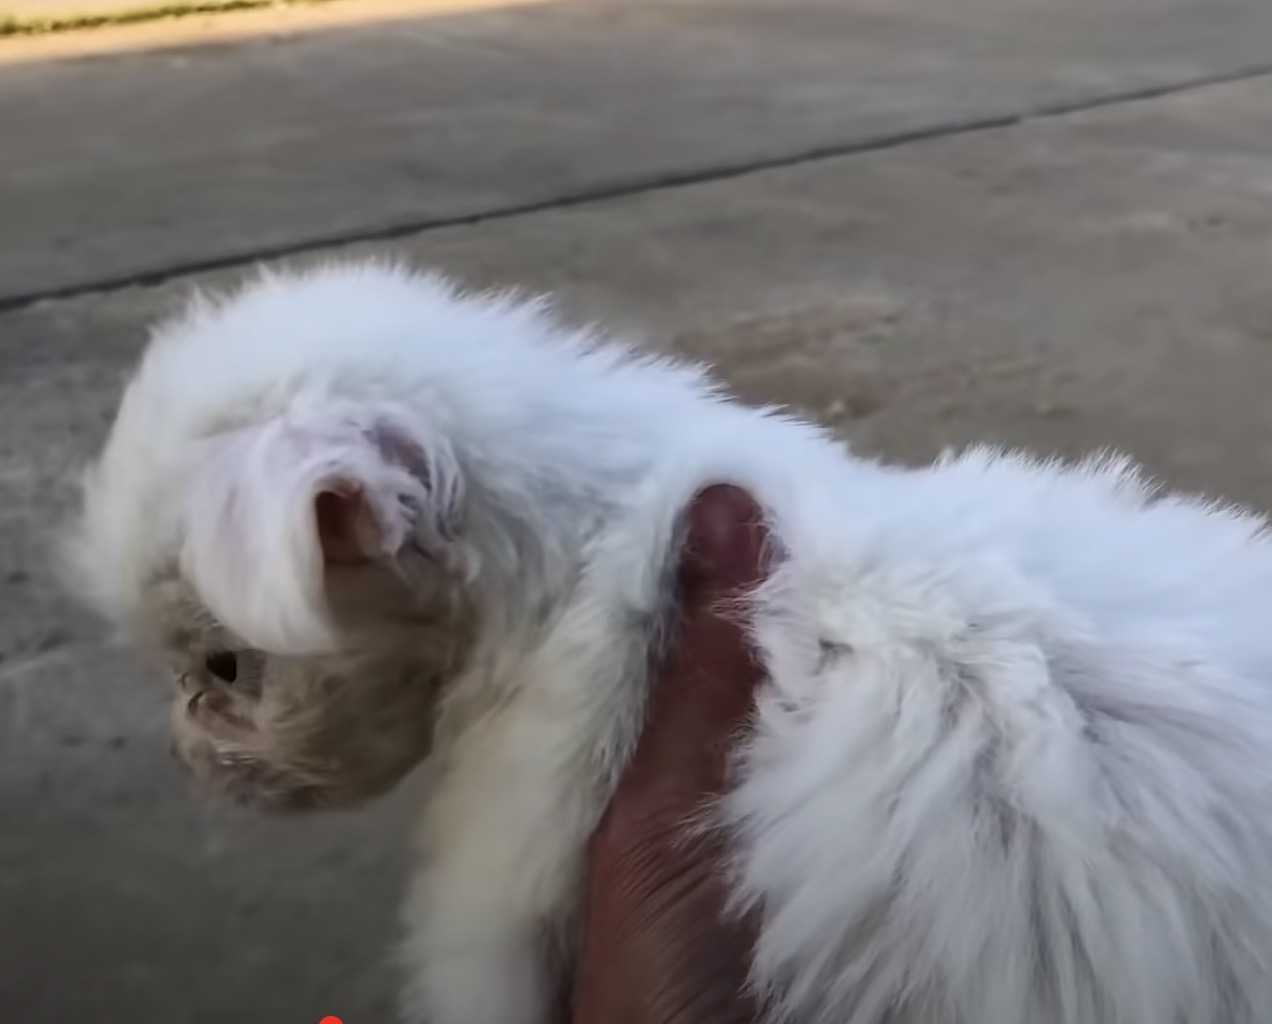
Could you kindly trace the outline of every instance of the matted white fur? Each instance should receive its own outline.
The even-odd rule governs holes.
[[[813,426],[730,402],[698,370],[632,354],[556,324],[539,303],[458,294],[440,280],[367,264],[261,278],[226,302],[200,301],[159,331],[129,388],[103,456],[86,477],[85,510],[70,543],[71,560],[95,604],[125,622],[144,618],[151,581],[179,574],[227,629],[272,657],[314,656],[343,649],[313,517],[313,495],[326,479],[358,480],[383,527],[386,560],[417,544],[436,571],[412,574],[412,586],[454,588],[476,632],[456,674],[444,682],[434,744],[439,779],[422,814],[420,865],[406,909],[407,1019],[435,1024],[529,1024],[547,1021],[561,961],[572,950],[584,845],[639,728],[649,650],[669,601],[668,570],[679,512],[702,485],[731,481],[762,502],[780,557],[753,604],[753,635],[771,674],[718,820],[731,834],[735,901],[762,922],[752,977],[773,1019],[812,1024],[1254,1024],[1272,1014],[1272,550],[1262,518],[1153,490],[1125,460],[1105,456],[1072,468],[979,449],[912,471],[859,460]],[[424,469],[386,459],[371,439],[387,424],[424,457]]]

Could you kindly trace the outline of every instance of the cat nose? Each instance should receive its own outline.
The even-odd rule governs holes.
[[[217,715],[224,714],[231,710],[233,702],[229,695],[222,691],[215,689],[200,689],[188,700],[187,709],[192,714],[200,712]]]
[[[177,676],[177,692],[183,697],[197,697],[212,689],[216,689],[216,680],[207,678],[202,672],[183,672]]]

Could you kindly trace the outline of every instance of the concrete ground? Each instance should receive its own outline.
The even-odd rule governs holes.
[[[976,439],[1073,454],[1107,444],[1131,450],[1168,481],[1272,508],[1272,6],[1261,0],[577,0],[392,18],[222,42],[54,59],[0,46],[0,792],[0,1007],[27,1024],[80,1020],[310,1022],[330,1012],[353,1024],[392,1019],[391,943],[412,797],[410,785],[364,814],[275,822],[198,806],[165,751],[162,689],[55,589],[46,566],[47,528],[68,508],[70,473],[101,439],[124,369],[143,345],[145,326],[197,285],[228,285],[262,255],[310,259],[388,251],[477,282],[557,290],[571,313],[642,333],[653,346],[710,359],[746,397],[791,403],[834,425],[863,450],[913,460]]]

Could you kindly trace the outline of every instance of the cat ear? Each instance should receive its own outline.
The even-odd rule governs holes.
[[[359,429],[352,445],[338,433],[326,435],[328,457],[343,445],[342,457],[318,478],[312,497],[313,522],[325,565],[361,564],[395,557],[407,543],[420,548],[434,560],[449,565],[459,516],[460,476],[450,446],[440,437],[423,438],[421,430],[383,415]]]
[[[329,568],[393,562],[409,548],[447,575],[467,572],[467,552],[456,536],[463,494],[461,475],[452,450],[445,439],[394,410],[332,407],[320,413],[276,419],[209,442],[210,456],[197,474],[189,495],[181,566],[213,614],[249,643],[277,653],[308,654],[334,650],[336,641],[326,587]]]
[[[350,565],[363,564],[373,559],[383,546],[383,531],[376,521],[371,505],[357,486],[340,489],[323,490],[317,494],[314,501],[315,519],[320,547],[327,565]]]

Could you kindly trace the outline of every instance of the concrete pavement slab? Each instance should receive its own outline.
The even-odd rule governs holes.
[[[473,284],[517,284],[558,291],[569,314],[645,331],[650,345],[713,360],[745,396],[791,403],[833,424],[861,448],[913,460],[970,440],[1009,442],[1072,454],[1109,444],[1132,450],[1168,481],[1272,508],[1272,78],[747,176],[341,249],[320,258],[377,252],[447,269]],[[391,1019],[392,973],[386,964],[412,795],[409,787],[367,813],[282,823],[213,813],[194,804],[164,749],[162,690],[56,592],[39,541],[69,500],[68,471],[100,441],[124,368],[142,347],[145,325],[179,301],[193,279],[38,304],[0,317],[0,814],[0,1007],[29,1024],[103,1018],[128,1022],[309,1021],[333,1012],[350,1024]],[[213,287],[238,278],[237,269],[196,278]]]
[[[147,52],[106,59],[0,65],[0,301],[215,263],[222,260],[594,194],[859,145],[906,133],[980,122],[1248,69],[1272,60],[1272,5],[1263,0],[957,0],[562,0],[488,11],[415,16],[293,37],[266,36],[232,46]]]

